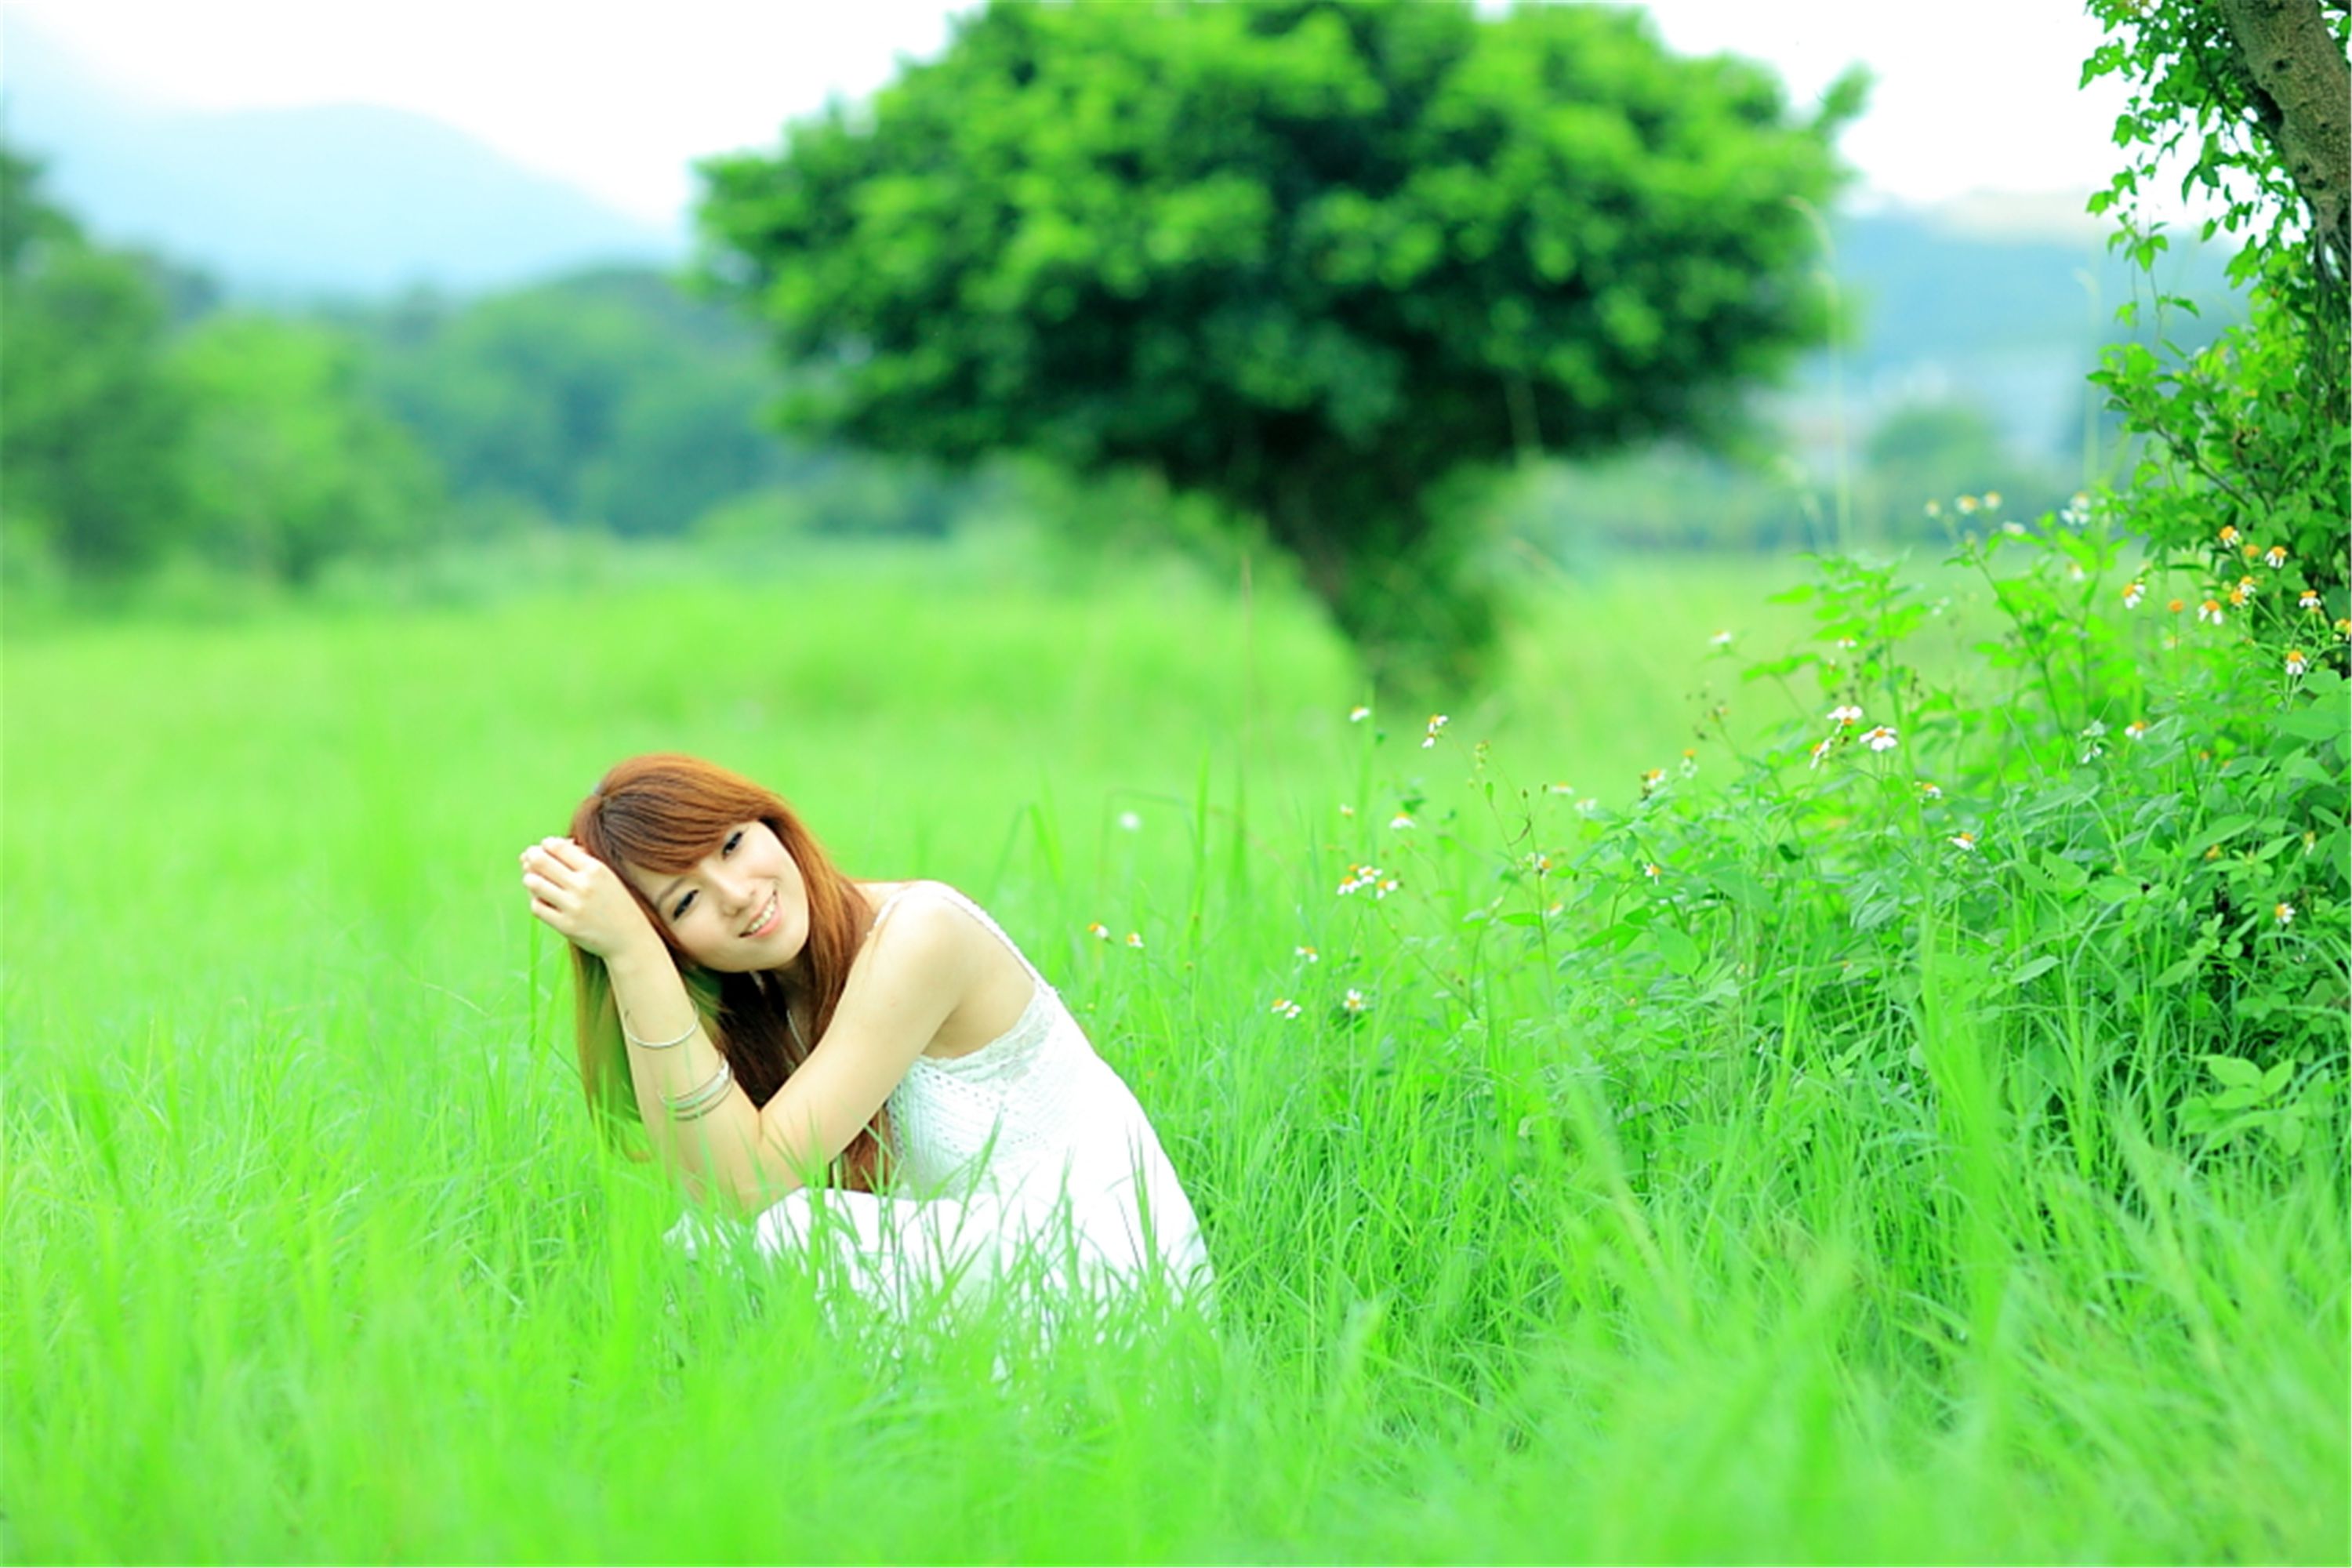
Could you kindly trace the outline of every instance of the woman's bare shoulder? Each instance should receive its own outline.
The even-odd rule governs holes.
[[[969,897],[949,883],[926,879],[910,879],[897,880],[861,881],[856,885],[866,902],[875,922],[878,923],[886,913],[894,915],[898,905],[916,903],[952,904],[968,910],[977,909]]]
[[[902,883],[865,883],[860,888],[876,907],[876,918],[852,966],[845,1004],[854,995],[913,988],[929,992],[944,987],[951,1000],[949,1035],[961,1037],[959,1025],[967,1005],[978,999],[982,1011],[993,1016],[1005,977],[999,973],[1008,962],[1003,948],[968,899],[945,883],[910,879]]]

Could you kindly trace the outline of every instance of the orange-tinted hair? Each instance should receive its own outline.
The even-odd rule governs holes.
[[[655,753],[630,758],[614,766],[573,814],[570,837],[616,871],[625,864],[662,875],[688,870],[719,847],[730,829],[754,819],[771,827],[794,860],[807,890],[809,921],[803,955],[814,1020],[812,1045],[827,1030],[869,922],[869,910],[852,881],[835,868],[786,803],[772,792],[715,764],[679,753]],[[763,1106],[806,1057],[789,1026],[785,1008],[793,994],[781,972],[720,973],[702,969],[682,952],[660,915],[631,883],[636,900],[671,951],[703,1022],[755,1106]],[[640,1120],[615,1002],[604,962],[572,946],[580,1068],[591,1109],[610,1133],[625,1120]],[[886,1114],[880,1111],[839,1158],[839,1177],[848,1185],[871,1192],[881,1174],[887,1133]]]

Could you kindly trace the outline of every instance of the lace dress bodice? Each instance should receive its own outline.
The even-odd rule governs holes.
[[[894,1170],[888,1194],[795,1192],[760,1216],[755,1228],[762,1248],[826,1251],[845,1265],[864,1294],[901,1308],[927,1286],[953,1280],[959,1289],[1022,1268],[1054,1289],[1116,1288],[1159,1277],[1187,1291],[1210,1288],[1211,1267],[1191,1205],[1144,1111],[1124,1081],[1098,1055],[1060,997],[995,921],[968,898],[941,883],[918,882],[904,887],[884,902],[876,927],[911,900],[947,902],[992,933],[1022,964],[1034,987],[1021,1016],[1003,1036],[955,1058],[919,1057],[887,1102]]]

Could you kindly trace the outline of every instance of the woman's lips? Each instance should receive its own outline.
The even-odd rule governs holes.
[[[781,921],[781,900],[778,894],[772,893],[771,900],[760,925],[743,933],[747,940],[755,940],[772,934]]]

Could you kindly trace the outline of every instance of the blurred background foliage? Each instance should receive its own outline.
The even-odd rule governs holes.
[[[1216,561],[1286,552],[1379,675],[1403,665],[1466,681],[1495,629],[1497,598],[1530,555],[1571,570],[1624,551],[1752,551],[1942,535],[1923,500],[1996,488],[2026,513],[2126,468],[2141,445],[2081,382],[2107,342],[2199,344],[2239,317],[2218,247],[2182,244],[2141,321],[2113,319],[2147,285],[2089,241],[1965,232],[1904,211],[1835,213],[1832,137],[1860,83],[1800,119],[1760,68],[1669,56],[1638,14],[1567,6],[1491,16],[1463,6],[1275,4],[1154,11],[1150,26],[1108,26],[1103,11],[996,5],[966,20],[948,51],[877,97],[788,127],[776,153],[712,163],[698,267],[604,266],[488,291],[289,295],[100,239],[56,192],[37,145],[8,145],[1,158],[0,559],[18,604],[116,602],[156,580],[213,584],[225,604],[353,570],[377,576],[520,542],[611,538],[793,550],[814,537],[931,540],[993,528],[1078,561],[1173,546]],[[2158,310],[2167,294],[2197,297],[2202,314]]]

